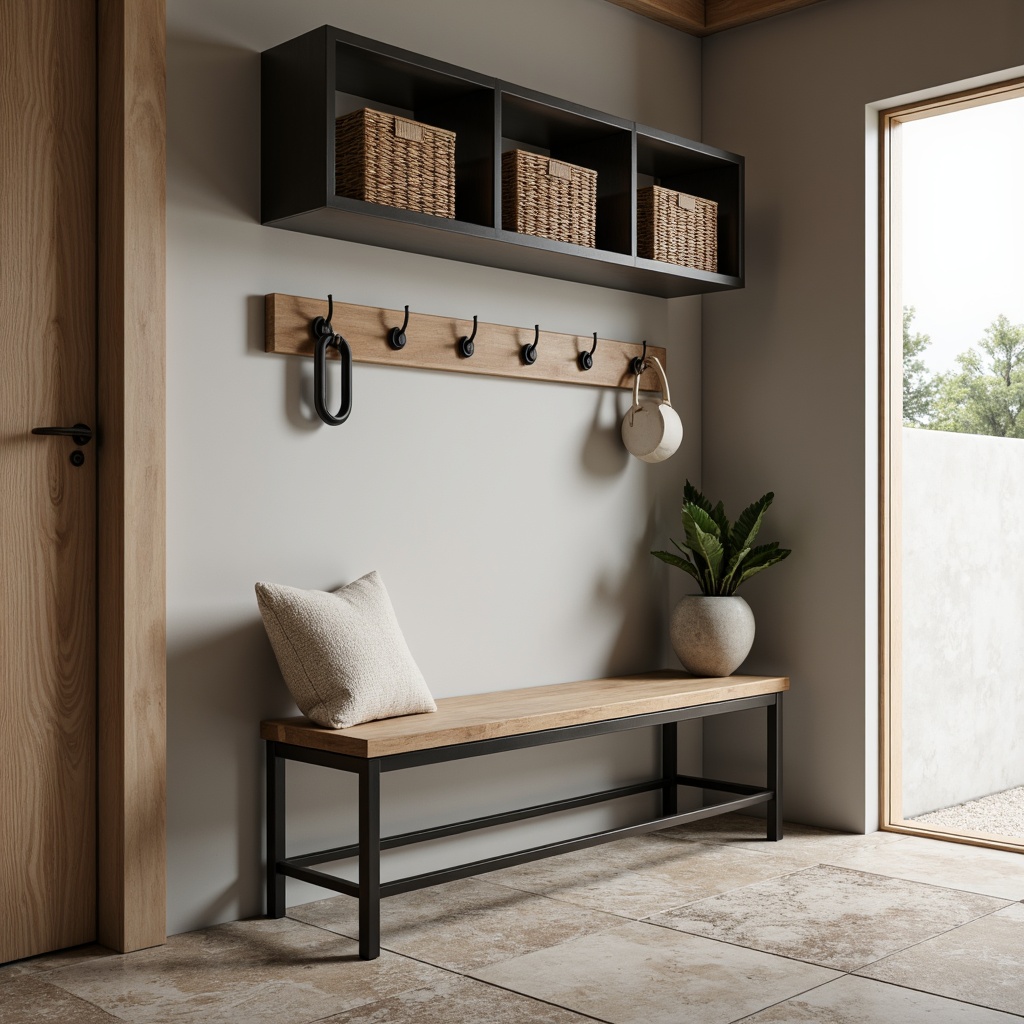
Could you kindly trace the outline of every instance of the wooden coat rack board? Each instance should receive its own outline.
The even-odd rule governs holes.
[[[631,361],[642,354],[642,345],[599,339],[590,371],[580,370],[578,355],[592,348],[593,337],[540,331],[535,363],[526,365],[521,356],[522,347],[534,341],[535,329],[484,323],[478,324],[473,357],[465,358],[458,351],[458,339],[472,333],[473,322],[411,312],[406,330],[407,343],[403,349],[392,349],[388,342],[389,330],[403,323],[404,311],[335,302],[332,325],[349,343],[354,361],[358,362],[606,387],[632,388]],[[310,322],[317,316],[328,316],[327,300],[274,293],[266,295],[265,351],[312,357],[314,345]],[[659,390],[660,382],[652,367],[641,376],[641,390]],[[647,345],[647,357],[654,356],[666,366],[666,349]]]

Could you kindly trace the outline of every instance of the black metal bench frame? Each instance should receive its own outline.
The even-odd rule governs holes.
[[[359,899],[359,956],[366,961],[380,955],[380,900],[390,896],[547,857],[767,803],[767,840],[782,839],[781,805],[782,767],[782,692],[677,709],[375,757],[359,757],[266,739],[267,917],[278,918],[285,916],[285,881],[288,876]],[[662,774],[655,780],[392,836],[380,836],[380,773],[513,750],[649,727],[660,727]],[[656,790],[661,790],[661,815],[638,823],[382,883],[380,876],[381,851]],[[358,778],[358,843],[287,858],[285,846],[285,767],[289,759],[357,774]],[[767,782],[764,788],[677,774],[677,723],[760,707],[767,708]],[[732,799],[683,813],[678,812],[678,786],[696,787],[735,795]],[[348,858],[358,856],[358,883],[315,869],[315,865]]]

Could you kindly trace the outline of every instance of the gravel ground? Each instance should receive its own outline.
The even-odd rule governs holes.
[[[927,813],[907,820],[947,827],[953,830],[965,829],[1014,838],[1024,837],[1024,785],[961,804]]]

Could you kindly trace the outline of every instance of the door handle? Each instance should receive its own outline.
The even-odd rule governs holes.
[[[60,427],[54,426],[33,428],[31,433],[35,435],[50,435],[71,437],[76,445],[81,446],[87,445],[93,437],[93,432],[87,424],[78,423],[70,427]]]

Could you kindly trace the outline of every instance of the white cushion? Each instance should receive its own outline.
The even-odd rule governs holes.
[[[334,592],[309,591],[268,583],[257,583],[255,588],[263,621],[285,681],[301,712],[317,724],[332,728],[345,728],[364,722],[408,714],[435,711],[436,706],[405,641],[381,577],[375,571]]]

